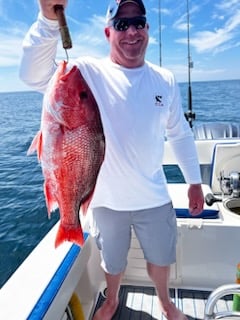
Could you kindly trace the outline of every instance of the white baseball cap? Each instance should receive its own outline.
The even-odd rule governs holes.
[[[108,7],[106,17],[107,22],[108,22],[114,18],[117,14],[120,7],[124,5],[124,4],[131,3],[138,5],[141,10],[143,15],[146,15],[146,10],[144,5],[142,1],[143,0],[114,0],[116,1],[112,1]]]

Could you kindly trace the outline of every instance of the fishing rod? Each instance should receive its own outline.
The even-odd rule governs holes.
[[[158,15],[159,19],[159,65],[162,66],[162,24],[161,9],[161,0],[159,0],[159,17]]]
[[[189,0],[187,0],[187,37],[188,55],[188,110],[189,111],[185,112],[185,116],[191,128],[192,128],[193,124],[192,122],[194,121],[196,117],[195,112],[192,111],[192,97],[191,78],[191,70],[193,67],[193,61],[191,60],[190,45],[190,24],[189,5]]]
[[[63,5],[58,5],[58,4],[54,6],[54,10],[56,14],[59,25],[59,28],[61,36],[63,48],[66,50],[72,48],[72,43],[70,33],[67,24],[65,16],[64,9]]]

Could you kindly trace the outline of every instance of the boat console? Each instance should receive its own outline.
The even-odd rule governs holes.
[[[240,143],[233,143],[224,143],[216,144],[215,149],[213,155],[212,168],[211,183],[211,187],[215,201],[222,201],[224,208],[240,218],[240,153]]]

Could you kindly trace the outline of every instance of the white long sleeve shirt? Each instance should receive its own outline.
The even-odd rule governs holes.
[[[173,148],[184,176],[187,183],[192,184],[201,183],[201,179],[196,150],[191,129],[184,116],[181,104],[179,88],[171,72],[146,61],[143,66],[131,69],[126,68],[112,62],[110,58],[98,59],[87,57],[82,57],[68,64],[77,64],[94,95],[100,110],[106,141],[106,149],[105,158],[99,174],[91,206],[96,207],[104,206],[116,210],[137,210],[160,206],[171,201],[167,189],[166,180],[162,167],[165,136],[169,141]],[[44,93],[48,82],[54,70],[53,60],[55,59],[58,34],[58,27],[56,21],[50,21],[40,15],[37,22],[31,28],[24,41],[24,51],[20,71],[21,78],[34,89]]]

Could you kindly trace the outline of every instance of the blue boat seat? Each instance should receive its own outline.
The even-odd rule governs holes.
[[[189,186],[188,184],[168,184],[168,188],[169,194],[172,200],[173,206],[176,212],[176,217],[179,218],[203,219],[215,219],[219,218],[219,210],[218,206],[214,203],[211,207],[206,204],[204,205],[204,209],[200,215],[194,216],[191,215],[188,208],[189,202],[187,195]],[[210,186],[208,185],[202,184],[202,187],[204,195],[206,195],[211,192]]]
[[[201,214],[196,216],[192,216],[189,212],[189,210],[185,208],[175,208],[177,218],[184,218],[201,219],[218,219],[219,217],[219,212],[218,210],[204,209],[202,213]]]

